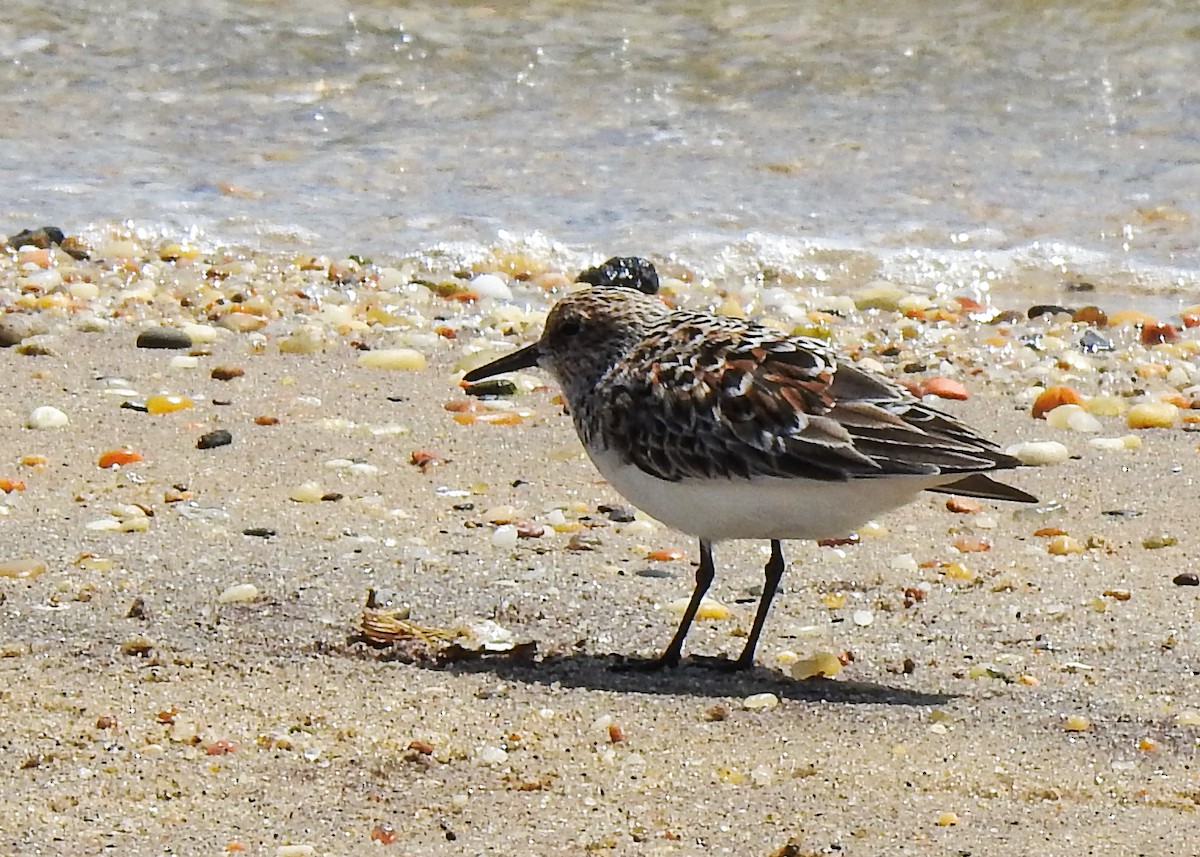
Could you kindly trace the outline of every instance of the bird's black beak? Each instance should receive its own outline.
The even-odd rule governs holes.
[[[489,363],[468,372],[464,375],[464,380],[471,383],[500,374],[531,368],[537,365],[540,357],[538,343],[535,343],[503,356]]]

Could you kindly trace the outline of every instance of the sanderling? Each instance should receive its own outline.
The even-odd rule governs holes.
[[[772,542],[763,591],[749,637],[738,659],[721,662],[736,669],[751,666],[767,614],[785,569],[780,540],[840,538],[882,513],[905,504],[925,490],[1001,500],[1037,502],[1030,494],[991,479],[985,472],[1013,468],[1019,463],[955,418],[930,407],[890,380],[856,367],[820,340],[789,335],[745,320],[668,308],[660,298],[625,287],[597,287],[567,295],[552,308],[539,341],[465,374],[466,381],[537,366],[551,373],[563,390],[578,435],[599,472],[630,502],[664,523],[700,539],[700,559],[693,595],[666,652],[642,667],[674,666],[679,663],[684,639],[714,575],[712,544],[727,539],[764,539]]]

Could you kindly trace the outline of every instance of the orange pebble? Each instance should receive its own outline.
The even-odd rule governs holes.
[[[375,825],[372,829],[370,836],[371,841],[384,845],[391,845],[397,840],[397,834],[394,828],[391,824],[384,823]]]
[[[1057,527],[1044,527],[1034,532],[1034,535],[1038,537],[1050,537],[1066,535],[1066,531]]]
[[[1181,321],[1184,327],[1189,328],[1200,326],[1200,313],[1195,313],[1189,312],[1181,315]]]
[[[964,553],[975,552],[985,552],[991,550],[991,544],[985,539],[976,536],[960,535],[954,541],[955,548]]]
[[[108,450],[101,455],[98,461],[99,467],[106,469],[118,466],[122,466],[139,461],[143,460],[143,456],[139,453],[129,448]]]
[[[970,396],[965,386],[959,382],[943,376],[937,376],[924,380],[920,385],[921,395],[933,395],[942,399],[965,400]]]
[[[1141,329],[1140,338],[1143,345],[1151,346],[1158,344],[1176,342],[1179,338],[1179,334],[1174,325],[1164,322],[1157,322],[1144,325]]]
[[[226,845],[224,850],[231,853],[236,852],[242,852],[247,850],[247,846],[243,843],[235,840],[230,842]]]
[[[651,551],[647,553],[647,559],[654,561],[676,561],[684,558],[684,553],[681,549],[672,548],[670,549],[660,549]]]
[[[1046,413],[1062,405],[1069,404],[1083,404],[1083,397],[1072,387],[1059,385],[1046,388],[1037,398],[1032,407],[1032,417],[1039,419],[1044,419]]]
[[[193,407],[193,400],[185,396],[166,394],[157,394],[147,398],[145,405],[147,411],[152,414],[165,414]]]
[[[225,739],[219,739],[209,744],[205,749],[206,755],[222,755],[232,753],[238,749],[235,743]]]
[[[255,417],[254,421],[257,425],[266,426],[276,425],[281,421],[276,417],[263,415]]]
[[[946,500],[946,507],[949,511],[962,514],[970,514],[978,512],[983,508],[982,503],[977,499],[953,496]]]
[[[505,412],[495,412],[480,414],[475,418],[479,421],[489,423],[495,425],[519,425],[523,420],[520,414],[512,411]]]
[[[26,490],[26,486],[23,481],[6,478],[0,478],[0,491],[7,493],[11,493],[14,491],[22,491]]]

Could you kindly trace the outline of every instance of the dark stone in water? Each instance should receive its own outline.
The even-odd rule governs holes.
[[[218,429],[200,436],[196,444],[196,449],[209,449],[223,446],[231,444],[233,439],[230,431],[222,429]]]
[[[261,527],[252,527],[243,530],[243,535],[261,538],[270,538],[276,536],[276,530],[271,528]]]
[[[648,261],[639,257],[612,257],[598,267],[590,268],[580,273],[576,281],[596,286],[617,286],[631,288],[652,295],[658,291],[659,279],[654,265]]]
[[[191,337],[185,332],[177,328],[169,327],[158,327],[143,331],[137,336],[136,344],[137,348],[154,349],[186,349],[192,346]]]
[[[1063,314],[1070,316],[1074,316],[1074,310],[1060,305],[1046,304],[1044,305],[1035,305],[1030,307],[1027,312],[1028,318],[1033,319],[1046,314],[1054,315]]]
[[[61,245],[65,237],[63,232],[60,228],[52,226],[45,226],[34,230],[24,230],[6,239],[5,246],[13,248],[19,248],[23,246],[33,246],[43,249],[48,249],[54,245]]]

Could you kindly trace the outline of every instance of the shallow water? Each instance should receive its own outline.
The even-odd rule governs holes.
[[[781,271],[812,281],[882,277],[937,286],[1053,291],[1063,280],[1085,279],[1120,290],[1197,288],[1200,277],[1200,4],[1139,2],[897,3],[535,2],[523,4],[266,2],[79,3],[14,0],[0,16],[0,231],[53,222],[71,231],[129,221],[148,228],[267,248],[299,244],[318,251],[398,255],[452,241],[467,247],[517,243],[587,258],[622,252],[674,258],[713,276],[771,276]]]

